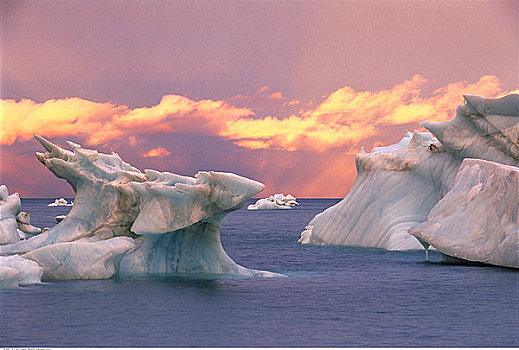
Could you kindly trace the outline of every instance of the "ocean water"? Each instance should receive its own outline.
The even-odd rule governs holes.
[[[289,211],[249,211],[242,209],[228,215],[223,223],[221,235],[225,250],[238,263],[247,267],[282,272],[288,278],[257,278],[201,276],[187,276],[164,279],[73,281],[50,281],[42,285],[0,290],[0,346],[35,347],[233,347],[313,347],[317,346],[368,347],[398,346],[403,347],[519,347],[519,274],[518,270],[495,267],[442,265],[439,252],[430,252],[430,262],[424,262],[424,251],[392,252],[374,249],[335,247],[303,246],[297,243],[299,234],[312,217],[339,200],[301,199],[302,206]],[[53,199],[22,199],[22,209],[31,212],[32,224],[42,227],[54,226],[54,216],[68,213],[70,207],[46,207]]]

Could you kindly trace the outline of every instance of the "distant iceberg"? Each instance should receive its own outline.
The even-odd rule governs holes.
[[[257,200],[255,204],[252,204],[247,207],[247,210],[272,209],[292,209],[292,207],[301,205],[297,201],[295,197],[290,194],[286,195],[282,194],[276,194],[265,198]]]
[[[48,204],[47,206],[52,206],[50,207],[59,206],[73,206],[74,203],[73,202],[69,203],[67,201],[65,198],[61,198],[57,199],[53,202]]]
[[[465,105],[458,106],[455,119],[441,123],[422,122],[422,125],[434,134],[422,133],[409,133],[396,145],[374,148],[371,153],[362,152],[355,157],[358,175],[350,192],[342,201],[314,217],[302,233],[299,242],[303,244],[316,244],[345,245],[382,248],[392,250],[417,249],[431,245],[448,255],[463,255],[455,247],[463,246],[474,251],[472,255],[463,254],[464,259],[510,266],[509,260],[498,258],[500,254],[513,255],[517,250],[517,194],[510,189],[517,189],[517,177],[492,175],[491,168],[502,169],[495,171],[512,174],[519,165],[519,95],[513,94],[497,99],[488,99],[477,96],[465,95]],[[497,188],[511,190],[516,200],[498,201],[480,196],[474,204],[461,204],[453,199],[461,188],[471,191],[467,186],[472,182],[466,175],[466,163],[460,168],[465,157],[491,161],[493,165],[480,161],[480,176],[486,176],[487,191]],[[471,220],[460,213],[473,206],[487,207],[487,211],[478,209],[479,221]],[[498,220],[491,215],[506,212],[494,231],[476,223],[486,219],[489,223]],[[436,216],[446,208],[461,215],[451,216],[447,224]],[[503,243],[493,250],[488,247],[501,238]],[[471,235],[476,233],[480,239],[475,243]],[[491,257],[480,258],[491,249]],[[436,226],[440,223],[449,229],[442,230]],[[464,223],[473,225],[464,232]],[[409,229],[420,241],[408,234]],[[508,251],[499,253],[500,249]],[[472,195],[476,191],[473,186]]]
[[[249,276],[283,276],[272,272],[249,269],[236,264],[224,251],[220,239],[220,226],[225,215],[244,206],[249,198],[263,190],[264,184],[230,173],[200,171],[194,178],[150,170],[143,173],[122,160],[117,154],[107,155],[83,148],[69,141],[72,152],[61,148],[38,136],[34,136],[48,152],[37,154],[37,159],[57,176],[66,180],[76,192],[75,203],[70,212],[59,224],[35,237],[12,244],[0,246],[0,255],[19,254],[21,258],[35,262],[43,268],[43,279],[101,279],[113,276],[160,275],[195,273],[222,274],[235,274]]]

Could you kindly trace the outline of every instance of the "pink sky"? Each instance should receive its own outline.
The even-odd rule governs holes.
[[[200,170],[230,171],[266,183],[265,196],[275,192],[291,193],[297,197],[343,197],[355,181],[354,155],[362,148],[396,143],[407,130],[419,129],[418,120],[450,120],[464,93],[497,96],[519,88],[519,2],[513,1],[103,1],[2,1],[0,182],[23,197],[53,197],[74,195],[67,183],[56,178],[37,161],[33,153],[42,149],[31,137],[35,132],[63,146],[66,139],[108,153],[114,149],[133,166],[190,175]]]

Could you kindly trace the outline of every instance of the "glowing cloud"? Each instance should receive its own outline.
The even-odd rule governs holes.
[[[452,117],[458,104],[462,103],[462,94],[480,94],[490,98],[504,93],[496,76],[483,76],[477,83],[457,82],[435,90],[431,96],[422,97],[422,89],[428,80],[416,75],[388,90],[376,91],[357,91],[347,86],[334,91],[319,104],[282,117],[288,106],[295,106],[299,101],[291,101],[283,96],[281,92],[271,92],[270,87],[264,86],[251,96],[237,95],[226,101],[203,100],[195,101],[180,95],[165,95],[156,106],[131,109],[124,105],[118,106],[111,103],[98,103],[79,98],[69,98],[38,103],[28,99],[0,101],[1,125],[0,144],[10,145],[16,142],[29,140],[35,132],[46,137],[67,136],[81,136],[89,145],[97,145],[101,143],[126,137],[134,144],[139,133],[190,133],[217,136],[230,141],[239,146],[250,149],[275,149],[288,151],[303,150],[318,152],[353,145],[378,134],[386,126],[416,123],[420,120],[443,121]],[[261,116],[256,114],[267,107],[277,106],[274,115]],[[165,152],[151,152],[147,157],[165,156]]]
[[[1,122],[0,145],[10,145],[18,141],[26,141],[31,139],[33,134],[37,133],[46,137],[71,136],[79,136],[84,138],[89,145],[97,145],[106,141],[120,139],[124,136],[130,137],[140,133],[170,133],[189,132],[216,135],[223,122],[231,122],[245,116],[253,114],[252,110],[245,108],[237,108],[223,101],[204,100],[194,101],[185,97],[176,95],[165,95],[157,106],[131,109],[126,106],[116,106],[110,103],[98,103],[79,98],[69,98],[58,100],[50,100],[40,103],[27,99],[19,101],[8,99],[0,101]]]
[[[42,103],[38,103],[28,99],[17,101],[9,99],[0,101],[0,108],[1,116],[0,145],[10,145],[17,141],[26,141],[32,139],[32,134],[37,133],[49,137],[76,135],[83,136],[88,139],[95,137],[106,139],[120,137],[122,132],[110,126],[110,120],[116,115],[124,111],[127,107],[123,106],[117,107],[110,103],[98,103],[79,98],[68,98],[59,100],[48,100]]]
[[[162,157],[170,155],[171,153],[165,149],[161,147],[157,147],[159,148],[150,149],[148,152],[142,154],[141,153],[142,157],[148,158],[146,157]]]
[[[234,141],[237,145],[254,149],[275,148],[291,151],[300,149],[321,152],[329,149],[355,144],[362,140],[378,134],[380,129],[386,126],[416,123],[421,120],[442,121],[452,118],[455,113],[456,106],[462,103],[462,94],[480,94],[490,98],[503,93],[499,80],[493,76],[485,76],[475,83],[457,82],[438,89],[429,97],[422,97],[422,88],[428,80],[416,74],[409,80],[395,86],[391,89],[377,92],[363,91],[359,92],[347,86],[340,89],[326,97],[316,108],[299,111],[299,115],[292,115],[283,119],[270,116],[263,118],[241,118],[221,130],[219,135]]]

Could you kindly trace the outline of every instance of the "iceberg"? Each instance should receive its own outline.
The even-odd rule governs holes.
[[[488,99],[478,96],[464,95],[465,105],[458,106],[455,118],[441,123],[421,122],[423,126],[434,134],[448,152],[459,158],[471,158],[487,160],[507,165],[519,166],[519,94],[511,94],[497,99]]]
[[[31,260],[15,255],[10,256],[0,256],[0,287],[6,288],[11,287],[25,286],[33,284],[37,284],[41,282],[44,269],[37,263]]]
[[[16,217],[18,229],[24,233],[25,234],[37,234],[42,232],[42,229],[31,225],[30,220],[30,214],[26,212],[21,211]]]
[[[52,206],[50,207],[59,206],[73,206],[73,202],[69,203],[67,201],[65,198],[60,198],[58,199],[57,199],[53,202],[48,204],[47,206]]]
[[[252,204],[247,207],[247,210],[270,209],[292,209],[292,207],[301,205],[297,201],[295,197],[289,194],[286,196],[283,194],[276,194],[265,198],[257,200],[255,204]]]
[[[303,244],[328,245],[345,245],[380,248],[391,250],[422,249],[421,244],[406,232],[409,228],[426,220],[429,212],[434,206],[453,185],[456,172],[461,161],[444,151],[436,139],[429,133],[410,132],[396,145],[375,148],[369,153],[364,152],[357,154],[355,160],[358,174],[352,189],[342,201],[320,213],[311,221],[301,235],[299,242]]]
[[[63,243],[47,246],[34,250],[21,256],[23,258],[35,262],[43,268],[43,278],[51,280],[84,279],[106,279],[111,277],[115,274],[116,264],[115,259],[122,254],[135,247],[134,240],[128,237],[117,237],[106,240],[103,240],[91,243],[87,241],[79,241]]]
[[[490,161],[515,168],[519,165],[518,141],[519,137],[519,95],[513,94],[496,99],[488,99],[478,96],[464,95],[465,104],[458,107],[454,119],[441,123],[422,122],[423,126],[433,133],[407,133],[403,139],[395,145],[374,148],[370,153],[360,152],[355,159],[358,174],[353,187],[343,200],[314,217],[301,234],[299,242],[303,244],[330,245],[345,245],[399,250],[428,248],[430,244],[436,248],[437,240],[431,238],[432,226],[427,226],[423,234],[417,234],[434,213],[433,208],[455,188],[464,177],[458,173],[465,158],[472,158]],[[505,232],[517,232],[517,222],[512,220],[502,227]],[[450,234],[454,236],[458,234],[454,227],[456,216],[451,216]],[[480,212],[481,219],[492,215],[492,211]],[[513,210],[513,203],[506,202],[507,210]],[[484,249],[481,240],[474,250]],[[490,209],[497,202],[485,202]],[[497,181],[497,177],[491,177],[490,181]],[[461,241],[464,233],[458,233]],[[499,230],[493,234],[502,235]],[[506,238],[507,244],[514,245]],[[515,209],[518,204],[515,197]]]
[[[21,212],[21,201],[17,192],[15,194],[9,195],[6,185],[0,185],[0,245],[10,244],[18,242],[22,239],[25,239],[27,235],[34,235],[40,233],[41,229],[30,224],[30,214],[26,212]]]
[[[249,198],[263,190],[264,184],[230,173],[207,171],[200,171],[194,177],[190,177],[152,170],[141,171],[125,162],[115,153],[108,155],[84,148],[72,142],[67,142],[73,151],[64,150],[38,135],[34,136],[48,152],[37,154],[37,159],[58,177],[66,180],[76,192],[74,205],[69,213],[60,223],[39,235],[26,240],[0,247],[0,255],[20,254],[22,258],[37,262],[44,270],[43,279],[99,279],[113,276],[164,275],[184,273],[235,274],[250,276],[283,276],[276,273],[245,268],[235,263],[224,251],[220,239],[220,224],[227,214],[244,206]]]
[[[18,226],[16,217],[21,210],[21,202],[18,193],[16,193],[9,195],[6,185],[1,185],[0,188],[0,245],[15,243],[20,241],[20,236],[18,232]]]
[[[519,168],[483,160],[465,159],[462,164],[456,178],[455,185],[437,204],[431,211],[426,222],[410,229],[409,233],[424,242],[433,246],[442,253],[445,261],[460,259],[467,261],[519,268]]]

